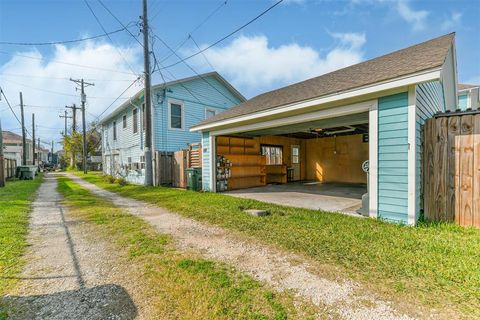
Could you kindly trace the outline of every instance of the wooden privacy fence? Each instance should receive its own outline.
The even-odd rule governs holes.
[[[155,185],[172,185],[173,167],[173,160],[174,152],[155,151]]]
[[[442,115],[426,121],[424,128],[423,166],[423,195],[424,215],[426,219],[436,221],[453,221],[459,225],[480,227],[480,113],[471,112],[462,114]]]

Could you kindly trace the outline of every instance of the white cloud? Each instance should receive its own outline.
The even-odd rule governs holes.
[[[410,24],[413,31],[420,31],[425,29],[428,16],[429,16],[430,12],[426,10],[416,10],[412,8],[410,4],[410,0],[350,0],[349,5],[353,7],[357,5],[370,5],[374,4],[385,5],[391,6],[398,15],[404,20]]]
[[[424,29],[426,25],[426,20],[429,14],[429,12],[425,10],[415,10],[411,8],[409,2],[406,0],[396,0],[396,9],[400,16],[406,21],[411,24],[413,31],[419,31]]]
[[[287,44],[276,47],[269,46],[267,36],[241,36],[232,41],[229,45],[219,48],[212,48],[205,52],[208,59],[219,72],[223,74],[248,95],[255,94],[275,87],[300,81],[360,62],[363,58],[362,48],[366,40],[363,33],[333,33],[332,37],[338,40],[338,44],[323,56],[310,46],[302,46],[296,43]],[[198,58],[195,62],[200,65],[203,61]]]
[[[142,71],[140,48],[115,47],[108,44],[97,42],[86,42],[76,46],[68,47],[61,45],[55,46],[47,57],[35,49],[13,53],[9,61],[0,67],[0,83],[16,112],[20,116],[18,91],[22,91],[25,107],[25,115],[28,130],[31,131],[30,119],[31,113],[35,112],[38,136],[47,141],[54,139],[59,140],[59,127],[63,132],[64,120],[59,118],[61,112],[63,115],[64,106],[74,103],[80,106],[79,93],[75,91],[75,84],[68,78],[83,78],[96,85],[87,88],[87,122],[95,118],[92,114],[98,115],[127,87],[136,76],[132,74],[129,65],[135,70]],[[2,127],[6,129],[20,127],[10,111],[3,111],[7,105],[0,101],[2,112]],[[128,96],[139,90],[141,85],[135,85],[123,95]],[[112,110],[125,100],[121,98],[108,110]],[[91,66],[94,68],[83,68],[72,64]],[[39,106],[49,106],[49,108],[28,107],[28,105]],[[64,64],[55,63],[54,61],[64,62]],[[118,51],[122,52],[123,58],[119,55]],[[80,123],[80,116],[76,123]]]
[[[462,16],[462,14],[458,12],[452,12],[452,13],[449,17],[444,20],[441,26],[442,30],[446,31],[456,27],[460,24]]]

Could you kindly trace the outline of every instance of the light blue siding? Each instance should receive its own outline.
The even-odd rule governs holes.
[[[210,189],[210,185],[211,163],[212,159],[211,158],[215,155],[213,154],[215,153],[211,152],[209,137],[210,138],[209,132],[203,132],[202,135],[202,189],[205,191],[213,191]]]
[[[175,83],[164,87],[155,86],[152,91],[153,116],[152,120],[153,140],[154,151],[175,151],[187,148],[188,144],[202,142],[202,135],[197,132],[190,132],[190,128],[205,119],[207,108],[219,113],[241,102],[240,98],[215,77],[210,75],[179,83]],[[122,176],[132,183],[143,184],[145,173],[143,160],[145,135],[144,136],[142,108],[143,98],[138,98],[125,102],[120,111],[116,111],[103,125],[104,137],[102,144],[104,173]],[[168,109],[170,100],[180,103],[183,107],[183,116],[184,126],[181,130],[177,129],[169,129]],[[137,120],[138,132],[133,134],[133,108],[138,108],[138,116]],[[113,140],[113,124],[115,120],[117,131],[117,139]],[[123,129],[122,122],[123,115],[127,115],[127,127]],[[129,166],[129,160],[133,166]]]
[[[380,98],[378,101],[378,203],[378,216],[383,219],[404,223],[408,223],[408,143],[407,139],[408,135],[408,93],[402,93],[394,95]]]
[[[206,108],[211,109],[219,113],[231,107],[240,103],[240,99],[233,94],[222,84],[215,78],[210,76],[180,84],[176,84],[165,89],[157,89],[154,93],[154,141],[156,150],[167,151],[175,151],[187,148],[190,143],[200,142],[203,136],[198,132],[190,132],[190,128],[202,121],[206,118]],[[169,101],[183,103],[184,127],[182,130],[169,128]]]
[[[458,108],[459,107],[462,111],[465,111],[467,109],[468,103],[468,94],[465,93],[458,96],[459,104]]]
[[[418,219],[423,207],[422,182],[422,165],[423,143],[423,126],[426,120],[430,118],[439,111],[444,112],[445,108],[443,89],[442,84],[438,81],[427,82],[416,86],[416,140],[416,192],[415,207],[416,219]]]

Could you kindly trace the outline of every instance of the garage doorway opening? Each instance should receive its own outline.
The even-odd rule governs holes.
[[[361,197],[367,190],[367,175],[362,169],[362,163],[369,158],[369,134],[368,113],[360,113],[352,115],[303,123],[292,126],[279,127],[215,137],[216,155],[216,190],[231,195],[297,207],[353,213],[361,207]]]

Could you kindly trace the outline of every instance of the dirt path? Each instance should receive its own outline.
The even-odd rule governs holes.
[[[314,271],[319,269],[313,261],[305,262],[305,258],[289,253],[283,252],[255,242],[235,233],[171,213],[166,210],[146,203],[123,197],[100,188],[73,175],[67,174],[70,178],[97,195],[104,197],[133,214],[141,217],[155,227],[161,232],[173,236],[179,249],[199,253],[209,259],[225,262],[280,291],[288,290],[303,298],[310,300],[317,306],[325,308],[328,313],[346,319],[409,319],[409,317],[396,311],[390,303],[378,299],[358,284],[347,279],[334,281]]]
[[[142,316],[138,303],[133,299],[130,292],[138,290],[125,277],[122,271],[122,258],[115,255],[115,250],[110,250],[109,244],[88,238],[88,226],[81,221],[70,217],[67,210],[60,205],[60,194],[56,191],[57,182],[54,176],[48,174],[39,189],[37,197],[33,204],[28,240],[29,246],[25,257],[27,261],[16,288],[2,300],[10,304],[10,319],[131,319]],[[128,269],[128,264],[123,265]]]

